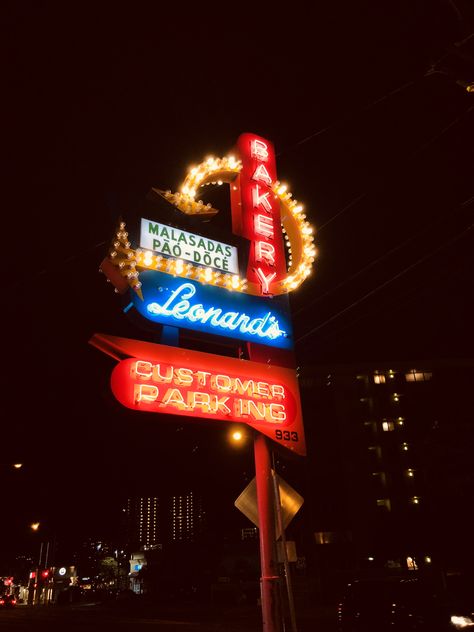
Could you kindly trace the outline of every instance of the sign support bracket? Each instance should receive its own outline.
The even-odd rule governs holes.
[[[254,448],[259,526],[261,572],[260,582],[263,626],[263,632],[281,632],[281,623],[279,601],[279,578],[276,560],[276,542],[274,508],[275,508],[271,468],[270,451],[267,438],[259,432],[254,433]]]

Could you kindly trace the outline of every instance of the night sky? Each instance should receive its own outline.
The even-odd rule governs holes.
[[[305,206],[308,219],[316,227],[318,256],[313,275],[292,298],[298,364],[356,363],[363,360],[472,358],[473,158],[472,130],[474,97],[465,86],[474,79],[473,9],[466,0],[411,0],[394,3],[334,1],[279,12],[275,5],[221,7],[186,10],[159,7],[153,14],[129,5],[127,11],[112,3],[99,9],[84,4],[8,3],[2,10],[3,229],[2,238],[4,290],[2,296],[4,377],[1,449],[2,478],[8,489],[8,520],[2,519],[3,549],[32,545],[26,524],[35,517],[60,539],[111,533],[123,495],[189,487],[196,481],[215,497],[215,510],[231,504],[252,476],[251,445],[239,451],[229,447],[223,427],[185,426],[129,414],[112,401],[107,382],[114,362],[87,344],[95,331],[131,337],[142,336],[122,315],[117,297],[98,270],[120,213],[141,203],[150,187],[177,190],[189,167],[209,155],[226,156],[241,132],[254,132],[275,142],[279,177]],[[8,469],[12,462],[26,463],[21,473]]]

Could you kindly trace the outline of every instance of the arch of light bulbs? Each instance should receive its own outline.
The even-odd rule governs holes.
[[[138,268],[158,270],[176,276],[193,279],[201,282],[248,294],[261,295],[260,286],[236,275],[221,272],[207,267],[197,266],[180,259],[167,258],[147,250],[131,249],[124,221],[117,227],[117,233],[109,253],[110,258],[133,289],[141,295]],[[270,294],[278,295],[290,292],[299,287],[311,272],[312,265],[316,256],[316,251],[313,241],[313,229],[307,221],[303,211],[303,206],[293,198],[286,185],[277,180],[272,186],[273,194],[280,200],[282,228],[289,253],[289,265],[286,277],[270,285]],[[242,163],[232,156],[221,158],[209,158],[197,166],[190,169],[181,187],[179,192],[157,191],[182,212],[188,215],[200,215],[211,216],[216,214],[218,210],[196,198],[199,188],[211,184],[232,183],[241,171]]]

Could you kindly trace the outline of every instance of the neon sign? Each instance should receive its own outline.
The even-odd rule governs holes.
[[[144,271],[141,276],[141,286],[142,299],[135,293],[131,294],[132,302],[137,311],[148,320],[162,324],[171,325],[272,346],[289,350],[293,345],[291,325],[284,296],[280,300],[276,297],[271,301],[257,297],[240,295],[237,301],[235,293],[177,277],[171,277],[160,272]]]
[[[160,253],[152,247],[144,252],[133,248],[129,240],[125,222],[120,222],[108,257],[101,267],[120,293],[124,292],[122,279],[141,297],[141,271],[151,269],[246,294],[273,296],[289,293],[301,285],[310,273],[316,252],[313,242],[313,229],[306,220],[302,205],[295,200],[286,185],[277,180],[273,145],[268,141],[253,134],[243,134],[238,139],[237,148],[239,157],[210,158],[189,171],[179,192],[152,189],[156,195],[161,196],[185,215],[212,218],[218,210],[196,198],[202,186],[209,184],[230,184],[233,233],[247,238],[251,243],[246,275],[243,279],[231,266],[227,271],[222,261],[207,263],[208,258],[199,260],[174,253]],[[289,252],[287,268],[280,223]]]
[[[237,140],[236,157],[210,158],[190,169],[180,189],[176,193],[153,188],[146,198],[160,202],[154,208],[176,216],[169,222],[183,225],[185,216],[191,216],[190,225],[196,226],[201,218],[208,221],[220,211],[198,199],[204,185],[229,184],[232,218],[232,236],[226,234],[220,221],[210,233],[225,241],[219,241],[175,227],[142,217],[139,228],[128,229],[125,221],[119,221],[108,255],[101,264],[101,269],[126,301],[124,311],[137,317],[137,323],[149,331],[155,329],[152,324],[174,327],[162,331],[162,341],[172,342],[177,328],[248,342],[249,361],[96,334],[90,342],[119,360],[111,379],[112,391],[119,402],[130,409],[218,421],[244,422],[294,452],[305,455],[305,447],[298,386],[294,367],[293,340],[288,294],[300,286],[309,275],[316,255],[312,228],[306,220],[302,207],[277,177],[275,151],[272,143],[254,134],[242,134]],[[175,208],[183,215],[177,222]]]
[[[276,166],[273,145],[268,141],[251,134],[244,134],[239,137],[238,144],[239,154],[242,161],[242,169],[233,187],[232,199],[233,229],[251,241],[251,245],[247,271],[247,280],[260,286],[260,294],[271,294],[275,281],[281,281],[286,275],[286,264],[281,230],[280,201],[273,193],[272,187],[276,181]]]
[[[199,418],[212,421],[245,423],[299,454],[305,455],[305,440],[301,414],[298,386],[294,370],[200,352],[100,335],[93,338],[101,338],[104,351],[104,338],[110,344],[126,349],[128,344],[131,353],[140,353],[140,357],[133,357],[120,361],[114,368],[111,378],[111,388],[116,399],[127,408],[144,412],[177,415],[192,419]]]

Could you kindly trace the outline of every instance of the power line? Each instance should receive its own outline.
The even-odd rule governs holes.
[[[78,253],[75,253],[66,258],[56,265],[55,264],[55,268],[60,269],[66,265],[80,258],[94,250],[107,244],[107,241],[103,241],[91,246],[90,246]],[[44,269],[37,271],[33,278],[35,280],[42,276],[46,275],[51,271],[46,268],[42,268]],[[12,286],[12,289],[15,289],[27,282],[30,283],[32,279],[30,276],[28,279],[23,279],[16,282],[16,284]]]
[[[412,241],[424,234],[427,230],[421,230],[404,241],[378,257],[362,268],[319,296],[315,298],[304,306],[294,312],[293,315],[296,316],[307,309],[309,306],[313,305],[329,295],[333,293],[362,274],[393,254],[404,247]],[[471,197],[463,201],[454,212],[466,207],[474,201],[474,196]],[[438,224],[446,220],[441,216],[438,220],[429,226],[428,231],[433,229]]]
[[[390,299],[382,305],[378,306],[377,312],[384,310],[395,302],[399,305],[403,302],[411,301],[415,295],[418,296],[419,288],[422,284],[425,289],[424,281],[420,281],[414,288],[410,288],[407,292]],[[328,333],[321,338],[319,342],[323,342],[338,335],[343,331],[350,327],[353,327],[356,323],[365,318],[369,315],[371,310],[370,309],[363,314],[362,314],[335,330]],[[439,273],[434,277],[436,278],[446,273],[446,270],[440,269],[435,270]],[[460,264],[456,267],[460,268],[463,264]],[[432,274],[430,278],[433,278]]]
[[[410,154],[406,159],[406,161],[410,161],[420,153],[435,142],[449,130],[456,125],[467,115],[474,109],[474,106],[470,106],[467,110],[450,121],[443,129],[428,140],[423,143]],[[354,206],[374,191],[372,190],[360,194],[318,228],[318,233],[330,224],[341,215]],[[384,176],[375,188],[376,192],[378,190],[386,184],[387,176]]]
[[[395,88],[382,96],[355,110],[347,113],[337,120],[316,131],[301,139],[289,147],[280,151],[275,155],[278,157],[287,152],[292,150],[325,133],[336,127],[342,125],[358,114],[365,112],[395,95],[421,82],[423,79],[431,76],[437,72],[435,69],[437,65],[447,58],[452,53],[448,52],[439,57],[430,67],[430,68],[421,75]],[[474,36],[474,34],[470,34],[461,41],[453,43],[455,48],[460,48],[470,39]]]
[[[295,343],[299,343],[337,318],[341,315],[347,312],[367,299],[391,283],[404,275],[443,249],[458,241],[461,237],[473,228],[474,224],[471,225],[431,252],[425,255],[386,281],[382,283],[349,305],[307,332],[295,340]]]
[[[285,153],[294,149],[338,126],[343,124],[358,114],[366,111],[388,99],[392,96],[414,85],[427,75],[425,74],[394,89],[382,96],[370,102],[356,111],[350,112],[334,122],[298,141],[291,146],[277,153],[276,156],[278,157]]]
[[[295,316],[306,310],[307,308],[338,289],[350,281],[356,278],[375,265],[406,245],[425,231],[421,231],[390,250],[379,257],[357,272],[341,282],[336,286],[327,291],[322,295],[316,298],[294,313]],[[439,132],[412,152],[406,160],[410,161],[416,156],[432,144],[458,123],[474,109],[474,106],[470,106],[467,110],[453,119]],[[354,206],[363,199],[369,195],[369,191],[359,195],[334,215],[318,229],[318,233],[338,217]],[[461,203],[460,208],[468,206],[473,200],[474,196]],[[379,191],[386,183],[386,177],[374,188]],[[440,218],[437,223],[444,218]],[[430,227],[432,229],[433,223]]]

